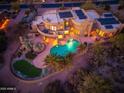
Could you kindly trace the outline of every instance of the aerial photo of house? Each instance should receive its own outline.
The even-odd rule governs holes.
[[[0,3],[0,93],[124,93],[124,29],[124,0],[1,0]]]

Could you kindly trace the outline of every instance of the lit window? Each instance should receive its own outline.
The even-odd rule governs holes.
[[[74,30],[73,26],[71,29],[72,30]]]
[[[55,30],[56,32],[56,27],[55,26],[51,26],[51,30]]]
[[[101,32],[100,30],[99,35],[103,37],[105,33],[102,31]]]
[[[67,29],[65,32],[64,30],[64,34],[69,34],[69,31]]]
[[[96,29],[96,31],[98,34],[100,30],[98,29]]]
[[[54,28],[52,25],[51,27],[52,31]]]
[[[55,32],[56,31],[56,27],[54,27]]]
[[[63,35],[58,35],[58,39],[62,39],[63,37]]]
[[[60,29],[63,29],[63,26],[60,26]]]
[[[53,32],[54,35],[57,35],[55,34],[57,33]]]
[[[66,26],[68,26],[68,24],[70,23],[66,22]]]

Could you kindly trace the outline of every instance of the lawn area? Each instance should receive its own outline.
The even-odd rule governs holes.
[[[35,67],[31,64],[28,62],[24,60],[20,60],[16,61],[13,65],[14,70],[21,73],[21,75],[23,75],[27,77],[28,78],[33,78],[41,75],[42,70]]]

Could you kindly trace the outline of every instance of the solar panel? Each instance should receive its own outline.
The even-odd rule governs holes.
[[[114,16],[110,13],[108,13],[103,15],[106,17],[112,17]]]
[[[73,7],[73,4],[71,3],[64,3],[64,7]]]
[[[108,29],[113,29],[113,26],[111,25],[105,25],[105,28]]]
[[[114,18],[100,18],[98,19],[97,19],[102,25],[113,24],[119,24],[119,21]]]
[[[41,7],[44,8],[57,8],[62,7],[62,4],[48,4],[45,3],[41,4]]]
[[[69,11],[65,11],[67,12],[59,12],[60,19],[61,18],[68,18],[73,17],[72,13]]]
[[[84,14],[82,10],[75,10],[75,12],[77,15],[79,19],[86,19],[87,18],[85,14]]]
[[[42,31],[42,32],[47,33],[48,33],[50,32],[46,29],[45,29],[43,30]]]

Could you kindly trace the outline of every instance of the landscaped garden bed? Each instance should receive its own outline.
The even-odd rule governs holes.
[[[37,55],[36,53],[30,51],[28,52],[27,52],[25,56],[26,56],[27,59],[33,60]]]

